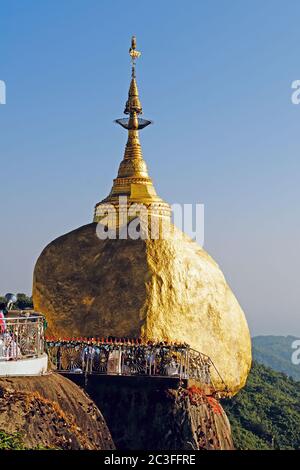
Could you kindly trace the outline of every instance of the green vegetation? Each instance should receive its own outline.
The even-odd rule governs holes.
[[[4,431],[0,430],[0,450],[22,450],[26,449],[22,441],[20,434],[18,433],[9,434]]]
[[[293,377],[296,380],[300,380],[300,366],[292,364],[291,357],[294,350],[292,347],[293,342],[299,338],[291,336],[257,336],[252,339],[253,353],[253,358],[257,361],[277,371],[283,372],[289,376]]]
[[[254,362],[246,387],[232,399],[223,400],[223,405],[231,424],[234,442],[236,449],[300,449],[300,382],[296,382],[282,373],[276,372],[266,366]]]
[[[0,431],[0,450],[61,450],[57,447],[46,447],[42,445],[39,445],[33,448],[30,448],[26,446],[23,442],[21,434],[17,432],[13,433],[6,433],[5,431],[1,430]]]

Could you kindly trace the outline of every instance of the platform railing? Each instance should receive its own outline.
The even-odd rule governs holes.
[[[196,350],[189,348],[189,353],[188,355],[189,359],[188,368],[189,372],[189,376],[195,380],[201,383],[209,383],[216,392],[218,387],[214,383],[213,377],[218,380],[218,383],[222,383],[222,390],[227,393],[228,388],[219,371],[210,357]]]
[[[218,372],[210,358],[206,355],[192,349],[186,345],[169,345],[164,343],[152,344],[107,343],[95,340],[91,341],[63,340],[49,340],[47,342],[47,351],[51,362],[55,370],[62,373],[112,375],[170,377],[182,379],[192,379],[215,390],[214,384],[212,380],[211,369],[218,375]]]
[[[21,314],[12,316],[10,313],[8,317],[1,319],[0,328],[0,361],[15,360],[22,360],[22,359],[39,357],[44,354],[45,347],[44,336],[44,317],[40,315],[32,313],[28,314]]]

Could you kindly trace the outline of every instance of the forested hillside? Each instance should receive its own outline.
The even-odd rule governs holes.
[[[245,388],[231,399],[223,400],[223,405],[231,423],[234,442],[236,449],[300,449],[300,384],[282,373],[277,372],[261,364],[254,362]]]

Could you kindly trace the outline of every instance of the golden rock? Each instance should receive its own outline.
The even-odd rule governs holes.
[[[48,334],[60,337],[97,336],[140,337],[144,340],[186,342],[193,348],[211,357],[230,391],[234,393],[244,386],[251,364],[251,342],[248,328],[243,312],[218,266],[210,256],[185,234],[182,239],[152,240],[99,240],[96,234],[96,224],[92,223],[77,229],[55,240],[46,247],[37,261],[34,273],[33,299],[35,308],[45,314],[48,322]],[[213,377],[219,388],[223,386],[217,377]]]

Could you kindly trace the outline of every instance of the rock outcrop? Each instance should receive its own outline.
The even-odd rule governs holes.
[[[65,378],[56,374],[50,374],[45,376],[35,377],[20,377],[0,378],[0,430],[10,434],[18,433],[25,448],[32,449],[36,448],[63,449],[109,450],[115,448],[109,431],[102,415],[96,406],[91,400],[77,385]]]
[[[207,397],[202,390],[194,385],[183,388],[174,385],[171,380],[165,378],[159,379],[144,377],[104,377],[90,376],[86,385],[89,394],[102,411],[117,449],[122,450],[228,450],[233,449],[230,425],[226,415],[218,401],[212,397]],[[83,378],[75,375],[74,380],[81,382]]]
[[[235,394],[245,383],[251,364],[251,345],[249,331],[244,314],[218,266],[208,254],[183,233],[181,238],[134,240],[130,239],[100,240],[96,234],[96,224],[92,223],[77,229],[55,240],[46,247],[37,261],[34,273],[33,296],[35,309],[45,314],[48,322],[48,334],[59,337],[94,336],[141,337],[145,340],[186,342],[193,348],[211,357],[230,391]],[[224,386],[217,375],[212,377],[220,390]]]

